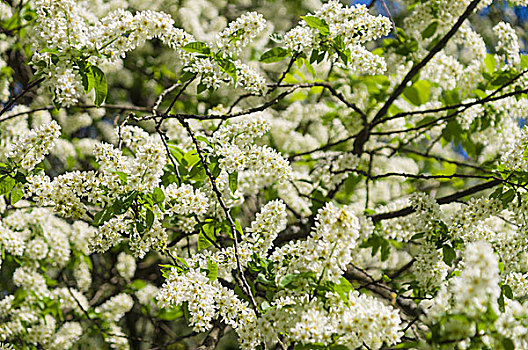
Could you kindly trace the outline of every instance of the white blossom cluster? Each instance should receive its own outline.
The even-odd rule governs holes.
[[[311,271],[322,281],[337,281],[341,277],[347,266],[352,260],[353,249],[357,247],[360,236],[360,223],[358,218],[351,207],[336,207],[333,203],[329,203],[319,210],[316,219],[315,229],[307,240],[286,245],[276,250],[272,255],[271,259],[278,262],[282,261],[289,255],[293,256],[287,266],[280,268],[277,274],[278,279],[289,273]]]
[[[217,47],[223,51],[226,55],[236,55],[240,53],[241,49],[249,44],[266,26],[266,22],[262,14],[254,12],[250,12],[243,15],[236,20],[230,23],[228,27],[218,34],[215,42]]]
[[[242,348],[248,349],[253,348],[263,341],[271,343],[277,340],[280,334],[288,335],[282,339],[288,343],[297,340],[304,344],[318,343],[329,344],[334,342],[354,348],[365,342],[374,348],[380,348],[383,342],[394,343],[402,336],[398,329],[401,321],[397,313],[389,307],[371,297],[367,297],[354,291],[349,293],[345,302],[336,294],[326,296],[334,306],[329,310],[323,307],[323,304],[310,298],[310,292],[306,290],[299,294],[285,290],[277,294],[269,309],[258,319],[248,303],[239,299],[232,291],[225,288],[216,280],[210,281],[205,274],[193,268],[184,274],[173,268],[167,281],[157,297],[161,307],[186,303],[191,317],[190,322],[195,330],[202,331],[212,328],[212,321],[219,317],[225,322],[235,328]],[[352,243],[359,235],[359,221],[350,211],[331,206],[320,211],[316,230],[305,246],[296,247],[290,246],[282,250],[280,254],[295,256],[277,277],[279,279],[289,271],[311,271],[321,275],[320,280],[326,280],[332,276],[335,281],[342,275],[344,267],[350,259]],[[239,248],[240,259],[246,264],[249,259],[241,251],[245,249],[265,254],[277,232],[276,227],[285,227],[285,216],[277,223],[276,212],[284,212],[284,205],[278,202],[270,202],[261,211],[246,231],[251,233],[251,237],[245,238]],[[228,254],[234,259],[234,250],[226,250],[221,254],[206,255],[201,259],[195,256],[194,261],[204,268],[209,260],[218,262],[220,268],[236,269],[236,264],[224,265],[220,259]],[[327,263],[320,260],[327,255],[336,256]],[[281,264],[284,260],[275,258]]]
[[[447,309],[454,313],[466,314],[471,317],[475,317],[489,309],[498,310],[497,300],[500,294],[498,260],[489,243],[481,241],[477,241],[468,245],[466,249],[463,263],[463,267],[459,275],[452,279],[448,287],[444,286],[432,301],[424,300],[421,305],[426,307],[427,319],[434,319],[442,316]],[[448,328],[449,324],[444,327]]]
[[[314,169],[310,175],[313,180],[313,183],[318,184],[322,187],[324,192],[333,190],[337,186],[347,179],[350,171],[353,171],[357,169],[359,162],[359,158],[355,155],[351,153],[339,153],[333,156],[328,154],[316,164],[314,165]]]
[[[438,32],[443,33],[449,29],[449,26],[455,22],[468,6],[472,0],[434,0],[432,1],[417,3],[413,8],[412,12],[405,20],[405,26],[420,35],[420,27],[423,31],[423,24],[438,21]],[[491,4],[494,0],[484,0],[479,2],[478,8],[481,9]],[[406,0],[407,4],[412,1]]]
[[[236,334],[240,349],[273,348],[464,348],[528,348],[528,234],[528,210],[526,186],[528,138],[523,124],[528,100],[520,91],[526,88],[526,62],[515,26],[505,22],[480,30],[470,17],[446,43],[440,42],[472,0],[405,0],[403,28],[393,28],[388,17],[372,15],[377,10],[336,0],[295,2],[212,1],[124,0],[40,0],[0,2],[0,101],[4,104],[19,90],[17,79],[26,80],[24,71],[11,67],[17,52],[31,53],[32,71],[45,82],[26,91],[0,117],[0,267],[9,280],[0,282],[0,348],[129,348],[128,341],[182,345],[194,349],[203,338],[180,336],[178,318],[184,318],[195,333]],[[444,47],[404,86],[400,83],[439,41]],[[271,66],[256,60],[263,52],[279,53],[268,61],[294,57]],[[109,102],[101,108],[86,101],[85,92],[93,94],[97,105],[106,86]],[[267,52],[271,39],[283,46]],[[301,10],[309,14],[292,28]],[[176,95],[169,112],[159,112]],[[510,5],[527,5],[527,0],[514,0]],[[476,9],[489,5],[492,0],[482,0]],[[395,100],[382,107],[396,90]],[[495,49],[485,44],[497,38]]]
[[[272,148],[265,145],[261,146],[250,143],[256,138],[263,136],[269,129],[269,124],[257,115],[250,119],[246,119],[225,125],[220,128],[215,135],[214,139],[218,146],[215,150],[217,154],[222,156],[220,163],[223,169],[230,173],[242,171],[248,169],[254,171],[256,175],[261,177],[268,176],[276,181],[285,182],[290,178],[292,170],[290,165],[286,159],[278,152]]]
[[[287,226],[286,209],[285,205],[282,201],[276,200],[267,203],[256,216],[255,220],[251,222],[251,226],[246,229],[246,236],[243,237],[243,244],[245,243],[249,246],[248,249],[261,255],[266,256],[268,250],[273,246],[273,242],[277,235]]]
[[[27,134],[20,137],[17,142],[11,145],[11,148],[7,156],[16,162],[19,162],[22,167],[28,171],[31,171],[39,163],[40,163],[53,147],[56,141],[60,136],[60,127],[54,120],[51,123],[43,125],[37,129],[31,131]]]
[[[54,91],[57,102],[66,106],[77,103],[83,92],[82,77],[84,67],[78,63],[78,50],[86,50],[89,54],[88,61],[83,64],[99,65],[106,62],[114,62],[124,57],[129,52],[144,44],[148,40],[158,38],[171,48],[177,51],[188,71],[201,75],[201,82],[208,87],[217,88],[223,82],[231,82],[231,77],[211,58],[199,58],[181,48],[194,41],[193,36],[174,26],[174,20],[166,13],[147,10],[133,14],[123,9],[118,9],[99,19],[87,16],[81,4],[68,0],[51,2],[45,1],[36,1],[37,21],[36,34],[40,40],[36,40],[37,51],[33,57],[33,62],[44,62],[45,67],[41,72],[46,78],[45,84]],[[241,17],[218,35],[217,45],[227,55],[236,54],[254,38],[266,26],[262,15],[252,12]],[[265,87],[265,80],[256,71],[239,61],[234,61],[234,65],[237,78],[235,82],[249,91],[258,94],[262,93]]]
[[[525,151],[528,144],[528,133],[526,129],[527,128],[523,128],[520,133],[519,137],[514,140],[513,148],[508,149],[506,153],[502,155],[501,160],[502,164],[508,169],[516,171],[526,171],[528,168],[528,161],[525,155]]]
[[[116,268],[118,271],[119,275],[126,279],[131,279],[134,275],[136,268],[136,261],[134,257],[123,252],[118,255],[117,259]]]
[[[127,312],[132,308],[134,302],[132,298],[129,294],[122,293],[111,298],[101,305],[94,309],[96,313],[101,313],[103,318],[113,321],[118,321]]]
[[[177,186],[174,182],[164,189],[165,198],[168,203],[173,203],[169,209],[173,214],[182,215],[196,214],[199,215],[206,213],[209,207],[208,198],[198,189],[194,190],[192,186],[188,184]]]
[[[497,60],[499,67],[505,66],[505,68],[518,66],[520,63],[520,58],[519,51],[520,53],[519,41],[516,33],[509,23],[503,22],[499,22],[493,29],[499,39],[496,47],[497,55]]]
[[[362,45],[366,42],[373,40],[388,34],[391,28],[391,24],[388,18],[381,16],[374,16],[370,15],[365,5],[356,5],[352,7],[344,6],[337,0],[331,0],[313,14],[315,17],[325,21],[329,29],[328,37],[332,40],[336,40],[338,37],[342,39],[345,47],[350,51],[350,61],[343,66],[358,73],[377,74],[381,74],[386,70],[385,61],[380,57],[373,54]],[[300,24],[292,29],[284,35],[286,47],[294,52],[309,52],[311,49],[316,48],[326,39],[320,36],[322,30],[311,28],[304,20]]]
[[[51,349],[70,349],[79,341],[83,334],[84,325],[76,321],[65,321],[45,312],[43,305],[50,302],[56,303],[62,314],[82,315],[89,310],[89,303],[84,291],[83,285],[91,286],[91,272],[86,276],[79,276],[74,272],[73,286],[65,287],[57,286],[54,280],[70,264],[76,269],[81,269],[85,262],[75,260],[73,252],[77,255],[87,251],[87,239],[95,229],[84,222],[77,221],[71,224],[53,215],[51,210],[44,208],[15,210],[4,217],[0,226],[0,248],[2,252],[20,259],[20,266],[15,269],[12,280],[18,293],[4,295],[0,301],[0,342],[19,344],[22,340],[26,344]],[[127,294],[124,298],[109,301],[99,306],[99,310],[108,321],[117,320],[122,316],[125,301],[133,302]],[[21,293],[27,295],[22,300],[17,296]]]

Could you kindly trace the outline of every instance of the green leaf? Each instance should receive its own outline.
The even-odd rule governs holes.
[[[510,286],[508,285],[504,285],[501,287],[504,295],[505,296],[509,299],[513,299],[514,297],[513,292]]]
[[[329,35],[330,31],[329,32],[329,27],[325,20],[314,16],[301,16],[301,17],[306,23],[309,27],[316,29],[318,29],[321,34],[324,35]]]
[[[311,63],[310,60],[306,59],[304,59],[304,63],[307,69],[310,73],[314,79],[316,76],[316,72]]]
[[[128,285],[134,289],[139,290],[147,286],[147,284],[144,280],[140,279],[137,279]]]
[[[230,174],[229,175],[229,187],[232,193],[235,193],[238,187],[238,171],[237,173],[236,171]]]
[[[203,182],[206,178],[207,176],[204,168],[201,162],[198,162],[193,166],[189,172],[189,178],[197,182]]]
[[[511,203],[515,197],[515,192],[513,189],[509,189],[509,190],[501,194],[501,200],[504,207],[507,207],[509,203]]]
[[[349,292],[354,289],[353,288],[349,281],[346,278],[342,277],[339,279],[340,283],[334,285],[334,291],[338,293],[342,300],[346,302],[348,305],[348,298]]]
[[[165,199],[165,196],[161,188],[157,187],[153,190],[152,198],[156,204],[162,204]]]
[[[184,317],[185,315],[185,320],[189,323],[191,319],[191,315],[188,308],[188,302],[183,302],[181,307],[183,311]]]
[[[269,50],[262,54],[259,60],[260,62],[267,63],[272,63],[281,61],[289,55],[289,51],[288,50],[281,47],[276,47],[270,50]]]
[[[136,229],[139,234],[144,233],[147,229],[147,225],[146,221],[142,218],[138,218],[140,219],[136,219]]]
[[[217,58],[216,56],[216,60],[221,70],[231,77],[235,85],[237,81],[236,66],[232,60],[218,56]]]
[[[501,293],[497,301],[498,301],[499,309],[502,312],[506,311],[505,310],[504,294],[502,293]]]
[[[152,211],[153,210],[147,209],[146,214],[146,229],[147,231],[151,229],[153,225],[154,219],[154,215]]]
[[[112,213],[117,214],[117,215],[125,213],[128,208],[122,200],[118,199],[112,204],[111,209]]]
[[[204,232],[202,231],[200,231],[198,239],[198,250],[202,250],[207,248],[211,246],[212,244],[212,242],[206,237]]]
[[[107,221],[113,216],[114,212],[112,207],[107,207],[95,214],[93,222],[94,227],[95,226],[99,226],[103,223]]]
[[[336,52],[342,61],[346,64],[348,63],[350,56],[350,52],[347,48],[347,50],[342,50],[339,48],[335,46],[334,48],[336,51]]]
[[[27,183],[27,180],[25,175],[21,172],[17,171],[17,172],[14,177],[15,181],[19,183],[23,184]]]
[[[443,260],[447,265],[452,266],[452,262],[456,257],[456,252],[454,248],[450,245],[447,245],[447,244],[443,246]]]
[[[168,144],[170,152],[179,164],[181,164],[185,165],[187,163],[183,164],[184,159],[185,153],[178,147],[172,144],[170,140]]]
[[[170,308],[165,308],[160,311],[156,316],[157,319],[160,319],[166,321],[173,321],[180,318],[184,315],[184,312],[181,307],[174,307]]]
[[[502,340],[502,344],[504,348],[504,350],[515,350],[515,346],[512,340],[508,338],[503,338]]]
[[[5,175],[1,177],[0,178],[0,195],[3,195],[8,193],[12,190],[16,183],[15,179],[9,176]]]
[[[210,260],[208,260],[207,266],[207,270],[208,270],[206,277],[207,276],[211,282],[217,279],[219,270],[218,267],[218,265]]]
[[[347,350],[350,348],[344,345],[338,344],[336,344],[331,346],[330,345],[329,350]]]
[[[206,142],[205,143],[210,146],[212,145],[211,141],[207,138],[203,136],[199,135],[197,135],[196,138],[198,141]]]
[[[380,257],[381,261],[386,261],[388,258],[390,254],[390,245],[389,241],[385,239],[381,239],[381,246]]]
[[[204,84],[200,82],[197,86],[197,94],[201,94],[203,92],[207,89],[207,85]]]
[[[193,166],[198,162],[200,161],[200,157],[197,152],[198,151],[193,150],[186,152],[183,159],[185,160],[188,167],[192,167]]]
[[[235,220],[235,228],[242,237],[244,234],[244,233],[241,226],[240,222],[237,220]]]
[[[419,347],[420,343],[421,342],[413,341],[412,342],[408,342],[397,344],[397,345],[392,347],[392,349],[416,349]]]
[[[298,274],[288,274],[281,279],[279,283],[279,287],[283,288],[287,288],[289,286],[294,282],[300,278],[300,275]]]
[[[125,173],[120,171],[113,171],[113,173],[117,174],[122,182],[122,184],[126,184],[127,182],[128,174]]]
[[[196,73],[188,72],[190,71],[185,71],[179,78],[179,82],[183,83],[195,78],[197,74]]]
[[[493,79],[490,83],[491,85],[498,86],[502,86],[510,82],[512,78],[507,74],[503,74],[505,75],[500,75]]]
[[[493,73],[495,71],[496,67],[496,63],[495,56],[492,54],[487,54],[485,59],[484,62],[485,65],[487,70],[489,73]]]
[[[318,63],[323,61],[325,57],[326,53],[326,51],[320,51],[315,49],[311,51],[313,52],[312,53],[310,57],[310,63],[316,62]]]
[[[419,80],[409,87],[406,87],[402,95],[411,103],[416,106],[419,106],[429,101],[431,91],[431,86],[429,82],[424,80]]]
[[[188,52],[194,53],[198,53],[206,55],[210,55],[210,50],[206,43],[202,42],[191,42],[182,47],[182,49]]]
[[[436,21],[432,23],[422,32],[422,38],[425,39],[432,37],[435,33],[438,27],[439,23]]]
[[[23,190],[19,187],[18,186],[11,190],[10,199],[12,205],[16,203],[21,199],[23,198],[24,194]]]
[[[108,91],[107,82],[104,72],[97,67],[92,65],[91,70],[92,74],[88,75],[89,81],[89,86],[93,86],[95,90],[95,97],[94,104],[99,108],[106,99]]]

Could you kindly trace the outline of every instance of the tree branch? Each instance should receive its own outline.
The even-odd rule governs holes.
[[[492,180],[472,187],[467,189],[456,192],[450,195],[438,198],[436,201],[439,204],[446,204],[457,201],[459,199],[469,195],[474,194],[481,191],[492,188],[504,181],[497,179]],[[399,217],[406,216],[415,212],[414,208],[409,206],[393,212],[383,213],[371,215],[370,218],[375,222],[380,222],[378,221]]]

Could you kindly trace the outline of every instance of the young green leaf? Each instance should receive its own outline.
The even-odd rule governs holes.
[[[10,176],[6,175],[0,177],[0,195],[6,194],[10,192],[15,185],[16,183],[15,179]]]
[[[182,49],[188,52],[195,53],[197,53],[207,55],[210,53],[210,50],[206,43],[202,42],[191,42],[182,47]]]
[[[232,193],[235,193],[238,187],[238,172],[234,172],[230,174],[229,175],[229,187]]]
[[[433,21],[422,33],[422,38],[425,39],[432,37],[435,34],[439,24],[438,21]]]
[[[92,74],[88,75],[89,81],[89,85],[92,85],[95,90],[95,97],[94,104],[98,107],[102,105],[105,101],[107,96],[108,90],[106,77],[104,73],[97,66],[92,66],[91,69]]]
[[[402,95],[411,103],[416,106],[419,106],[429,101],[430,96],[431,92],[431,86],[429,82],[424,80],[420,80],[415,82],[412,86],[406,87]]]
[[[309,27],[316,29],[318,29],[321,34],[324,35],[329,35],[330,31],[329,32],[329,27],[325,20],[314,16],[301,16],[301,17],[306,23]]]
[[[208,260],[207,267],[207,271],[208,271],[206,276],[208,277],[211,282],[217,279],[219,270],[218,265],[210,260]]]
[[[267,63],[272,63],[281,61],[289,55],[289,51],[288,50],[281,47],[276,47],[270,50],[269,50],[262,54],[259,60],[260,62]]]
[[[10,197],[11,204],[13,205],[23,198],[24,194],[23,190],[19,187],[15,187],[11,190]]]

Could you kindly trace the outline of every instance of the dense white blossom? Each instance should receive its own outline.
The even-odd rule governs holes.
[[[492,0],[401,0],[403,6],[389,16],[378,15],[382,1],[378,7],[338,1],[253,1],[79,0],[0,1],[0,327],[0,349],[136,348],[209,347],[235,340],[240,349],[315,348],[528,349],[528,191],[528,135],[524,124],[528,107],[525,44],[511,9],[491,8],[506,15],[491,27],[486,16],[472,15],[466,9],[473,3],[476,12],[491,4]],[[526,6],[527,0],[511,0],[510,6]]]

